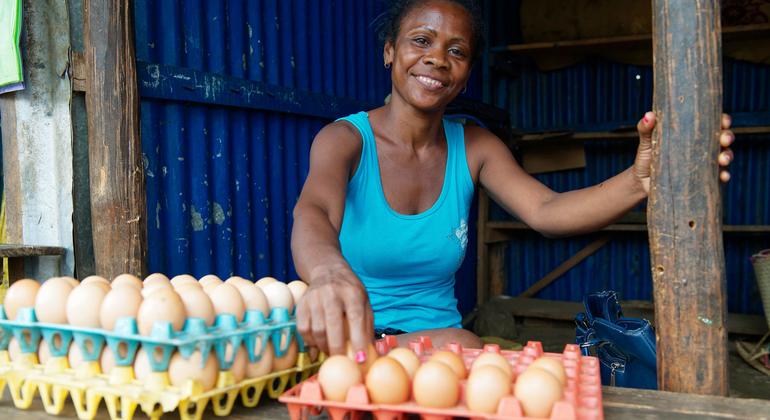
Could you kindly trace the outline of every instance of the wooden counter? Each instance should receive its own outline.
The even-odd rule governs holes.
[[[696,419],[719,418],[744,419],[770,419],[770,400],[746,399],[704,396],[666,392],[603,387],[603,396],[605,419]],[[7,391],[0,402],[0,419],[16,419],[20,420],[43,419],[76,419],[75,411],[69,403],[61,416],[51,416],[46,413],[37,397],[30,410],[17,410],[13,406]],[[289,419],[287,409],[277,401],[265,400],[255,409],[236,407],[228,419],[275,420]],[[96,419],[109,419],[106,409],[102,408]],[[170,413],[162,418],[174,419],[178,418],[178,414]],[[209,409],[205,418],[216,418]],[[134,418],[147,418],[142,415],[138,415]],[[327,417],[317,417],[323,419]]]

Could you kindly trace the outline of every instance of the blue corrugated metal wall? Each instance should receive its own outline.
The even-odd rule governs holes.
[[[389,91],[389,80],[381,64],[381,54],[369,22],[379,13],[377,2],[354,0],[297,0],[159,1],[135,0],[136,51],[139,63],[141,103],[141,131],[146,169],[148,217],[149,269],[173,275],[187,273],[200,276],[211,272],[223,277],[235,274],[251,278],[269,275],[288,280],[295,277],[290,250],[291,212],[307,172],[310,143],[317,131],[335,115],[335,111],[302,104],[307,92],[321,93],[333,104],[339,101],[361,104],[380,103]],[[243,81],[260,95],[269,97],[256,82],[285,88],[283,100],[294,112],[278,112],[230,99],[222,106],[223,97],[240,93],[234,86]],[[208,82],[201,85],[183,84],[191,78],[171,69],[189,70],[200,76],[222,75],[228,78],[223,82]],[[160,79],[168,86],[161,93]],[[193,96],[193,102],[177,99]],[[346,112],[352,106],[335,108]]]
[[[518,78],[498,76],[492,87],[495,105],[509,109],[514,127],[524,130],[548,130],[560,128],[593,131],[634,124],[652,104],[652,68],[588,60],[578,65],[553,72],[539,72],[532,64],[520,64]],[[628,233],[622,235],[537,295],[543,298],[578,301],[587,292],[611,288],[619,291],[624,299],[651,299],[652,291],[648,243],[646,233]],[[724,190],[724,219],[726,224],[770,224],[770,164],[770,135],[738,136],[735,147],[736,159],[731,166],[732,180]],[[516,295],[560,264],[591,240],[591,236],[565,240],[547,240],[534,233],[527,233],[511,243],[507,253],[510,293]],[[770,107],[770,67],[729,60],[724,61],[724,111],[734,115],[734,125],[767,124]],[[758,313],[762,310],[748,256],[761,249],[770,248],[770,237],[727,234],[724,240],[728,291],[728,310],[736,312]],[[586,143],[587,165],[585,169],[541,175],[537,178],[558,192],[595,184],[625,169],[632,163],[636,146],[634,142],[603,141]],[[493,210],[494,217],[500,219],[508,217],[498,208]]]

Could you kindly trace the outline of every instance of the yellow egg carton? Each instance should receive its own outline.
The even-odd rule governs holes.
[[[7,350],[0,350],[0,396],[8,386],[14,405],[20,409],[28,409],[38,393],[46,412],[55,415],[61,413],[69,396],[80,419],[94,419],[103,400],[112,419],[131,420],[138,408],[152,419],[158,419],[165,413],[178,411],[182,420],[200,420],[210,403],[216,416],[229,416],[238,397],[244,407],[256,407],[265,393],[271,398],[276,399],[290,386],[294,386],[316,373],[324,358],[322,353],[314,363],[307,352],[299,353],[296,367],[235,383],[232,371],[220,371],[215,388],[204,392],[199,382],[190,380],[182,387],[171,386],[167,372],[154,372],[142,382],[135,380],[132,367],[115,366],[109,375],[102,374],[98,362],[85,362],[76,369],[70,369],[66,357],[52,357],[44,366],[37,363],[37,356],[33,353],[22,353],[18,360],[11,362]]]

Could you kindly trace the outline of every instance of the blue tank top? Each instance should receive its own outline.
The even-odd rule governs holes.
[[[387,202],[382,187],[375,139],[366,111],[340,119],[351,123],[359,130],[363,142],[359,165],[348,184],[343,219],[339,237],[342,254],[366,288],[374,314],[375,328],[394,328],[409,332],[435,328],[460,327],[461,319],[454,294],[455,274],[463,260],[467,244],[468,214],[474,191],[474,186],[466,158],[463,125],[444,119],[443,123],[447,145],[447,159],[443,185],[439,197],[431,207],[422,213],[411,215],[398,214]]]

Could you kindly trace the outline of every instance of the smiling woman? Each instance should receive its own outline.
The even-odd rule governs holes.
[[[434,0],[394,1],[377,25],[383,45],[383,65],[391,70],[391,101],[379,108],[351,115],[324,127],[316,136],[311,150],[310,171],[293,214],[292,251],[297,271],[310,286],[297,307],[297,327],[306,342],[334,355],[345,352],[347,340],[351,341],[359,363],[366,361],[366,351],[375,333],[402,334],[399,341],[408,340],[411,334],[428,335],[437,347],[450,340],[468,347],[480,347],[479,338],[461,328],[454,291],[454,276],[466,253],[468,211],[478,183],[506,210],[546,236],[563,236],[594,231],[613,222],[646,198],[649,191],[651,136],[656,116],[649,111],[638,124],[640,146],[634,166],[596,186],[564,193],[555,193],[523,171],[503,142],[489,131],[443,119],[446,107],[464,88],[483,41],[478,7],[474,1]],[[733,133],[723,131],[723,146],[729,146]],[[722,127],[730,127],[727,118]]]

